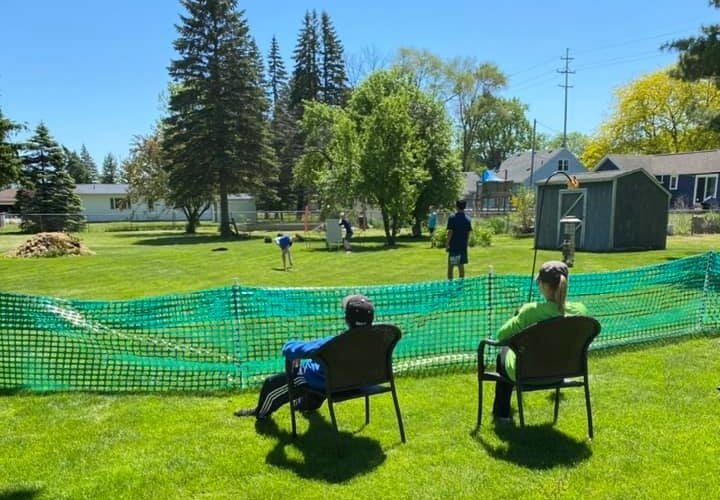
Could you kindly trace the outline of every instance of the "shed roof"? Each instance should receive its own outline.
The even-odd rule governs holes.
[[[670,193],[658,182],[656,178],[643,168],[639,167],[631,170],[613,170],[585,173],[573,175],[578,181],[581,188],[583,184],[613,181],[614,179],[637,173],[641,173],[660,189],[670,196]],[[552,185],[567,184],[568,180],[565,176],[557,176],[546,183]],[[542,180],[535,185],[544,185],[546,181]]]

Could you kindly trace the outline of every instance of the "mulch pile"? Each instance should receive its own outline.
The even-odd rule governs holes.
[[[79,239],[67,234],[59,232],[50,232],[46,233],[39,233],[18,247],[10,251],[8,255],[12,257],[53,257],[69,255],[94,255],[95,253],[82,244]]]

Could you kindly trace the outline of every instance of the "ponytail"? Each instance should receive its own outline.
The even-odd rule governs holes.
[[[567,293],[567,281],[566,277],[561,275],[556,289],[554,295],[554,301],[556,304],[561,315],[565,316],[565,308]]]

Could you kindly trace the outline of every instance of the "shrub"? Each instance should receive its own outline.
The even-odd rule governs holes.
[[[479,246],[483,247],[487,247],[491,246],[493,233],[491,229],[485,226],[479,225],[473,226],[473,228],[469,236],[469,241],[468,243],[470,247]]]
[[[524,187],[518,190],[511,200],[512,207],[516,210],[513,215],[513,234],[517,235],[528,234],[532,232],[534,228],[534,223],[535,201],[534,192]]]
[[[491,230],[493,234],[505,234],[507,231],[507,226],[505,218],[501,217],[492,217],[487,219],[483,222],[483,226],[487,227]]]

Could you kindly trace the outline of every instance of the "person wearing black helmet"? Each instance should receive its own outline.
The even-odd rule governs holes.
[[[304,358],[319,348],[335,336],[331,336],[312,341],[301,341],[293,340],[286,343],[282,349],[283,356],[287,359],[296,362],[294,377],[294,385],[301,390],[301,396],[293,402],[297,410],[304,411],[317,410],[322,404],[325,398],[313,392],[303,391],[303,387],[324,391],[325,377],[319,364],[312,360]],[[239,409],[233,413],[237,416],[253,416],[260,420],[265,419],[283,405],[289,402],[287,373],[283,372],[267,377],[263,383],[257,404],[254,408]],[[363,295],[348,295],[342,301],[342,305],[348,330],[356,327],[372,325],[374,317],[374,307],[371,301]]]

